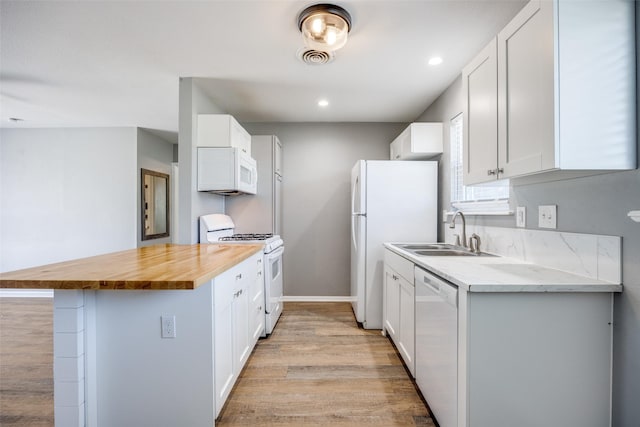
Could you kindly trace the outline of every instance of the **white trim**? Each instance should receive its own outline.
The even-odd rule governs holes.
[[[455,209],[454,211],[447,211],[446,216],[453,215],[456,211],[460,211],[467,215],[513,215],[514,211],[509,207],[509,199],[498,199],[494,200],[470,201],[451,202],[451,207]]]
[[[349,296],[284,296],[280,299],[284,302],[350,302],[355,301],[355,297]]]
[[[0,289],[0,297],[30,298],[32,297],[41,298],[53,298],[53,289]]]

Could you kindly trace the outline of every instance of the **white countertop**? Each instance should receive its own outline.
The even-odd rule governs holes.
[[[622,285],[589,278],[529,263],[513,258],[498,256],[493,257],[487,256],[419,256],[407,251],[403,250],[392,243],[384,243],[385,247],[415,264],[433,273],[470,292],[622,292]]]

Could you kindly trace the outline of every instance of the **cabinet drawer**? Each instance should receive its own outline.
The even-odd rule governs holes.
[[[387,249],[385,251],[384,262],[388,265],[399,274],[407,281],[413,285],[414,281],[413,279],[414,275],[414,264],[410,261],[391,251]]]

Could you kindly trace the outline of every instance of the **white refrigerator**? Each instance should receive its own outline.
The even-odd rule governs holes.
[[[384,269],[383,262],[384,242],[437,242],[437,189],[438,163],[434,161],[419,161],[359,160],[353,168],[351,175],[351,293],[353,310],[357,320],[366,329],[382,329],[382,301]]]

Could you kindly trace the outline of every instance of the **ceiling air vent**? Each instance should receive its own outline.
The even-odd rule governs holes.
[[[310,65],[319,65],[326,64],[330,62],[334,59],[334,54],[330,52],[322,51],[313,49],[303,48],[298,53],[299,59],[303,62]]]

